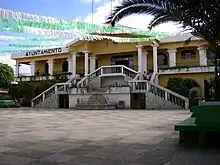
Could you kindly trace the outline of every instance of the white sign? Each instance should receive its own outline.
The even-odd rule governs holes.
[[[29,57],[39,56],[50,55],[57,54],[68,53],[68,48],[55,48],[51,49],[39,50],[34,51],[26,52],[15,53],[11,55],[11,58],[14,59]]]

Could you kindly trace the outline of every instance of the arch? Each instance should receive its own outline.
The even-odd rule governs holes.
[[[200,97],[201,95],[201,90],[200,86],[198,82],[190,78],[186,79],[185,78],[187,89],[188,87],[188,93],[189,97]]]
[[[167,54],[162,52],[159,52],[157,58],[159,67],[160,66],[167,65],[168,63]]]
[[[68,72],[68,65],[69,65],[67,60],[65,60],[62,65],[62,72]]]
[[[107,104],[107,101],[104,95],[100,94],[95,94],[91,96],[88,101],[88,104],[97,104],[102,105]]]
[[[49,64],[47,62],[44,67],[44,73],[47,74],[49,73]]]
[[[216,53],[210,50],[207,50],[207,60],[211,61],[215,61],[215,59]]]

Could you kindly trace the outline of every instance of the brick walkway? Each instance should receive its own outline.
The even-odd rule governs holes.
[[[196,149],[191,149],[178,146],[178,134],[173,131],[174,124],[188,117],[191,113],[184,111],[48,111],[28,109],[24,110],[21,109],[11,110],[12,111],[1,109],[0,114],[0,165],[55,165],[59,164],[64,165],[165,165],[215,165],[220,164],[220,151],[208,150],[203,151]]]

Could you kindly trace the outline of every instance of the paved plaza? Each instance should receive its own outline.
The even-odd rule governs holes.
[[[170,111],[65,111],[57,110],[49,111],[38,109],[18,108],[20,109],[1,109],[0,114],[0,165],[92,165],[220,165],[220,151],[211,149],[201,150],[184,146],[179,146],[178,141],[178,133],[174,132],[174,124],[186,118],[191,114],[187,111],[182,110]]]

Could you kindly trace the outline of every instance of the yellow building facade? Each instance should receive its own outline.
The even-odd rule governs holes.
[[[191,79],[197,83],[200,89],[202,98],[204,97],[205,81],[207,81],[214,77],[214,64],[213,62],[215,54],[210,51],[208,45],[202,40],[198,38],[194,38],[189,42],[184,42],[191,36],[188,34],[180,34],[182,35],[171,36],[155,43],[150,42],[132,43],[115,43],[110,40],[92,41],[89,42],[85,41],[75,41],[71,43],[65,48],[59,48],[48,50],[12,54],[12,59],[16,60],[16,68],[15,81],[30,81],[30,77],[35,77],[36,82],[42,80],[46,77],[53,79],[53,74],[62,73],[70,76],[84,77],[91,73],[101,66],[120,65],[124,65],[141,73],[148,72],[154,75],[152,81],[166,88],[169,77],[179,77]],[[26,64],[31,66],[31,73],[27,76],[22,75],[19,69],[21,64]]]

